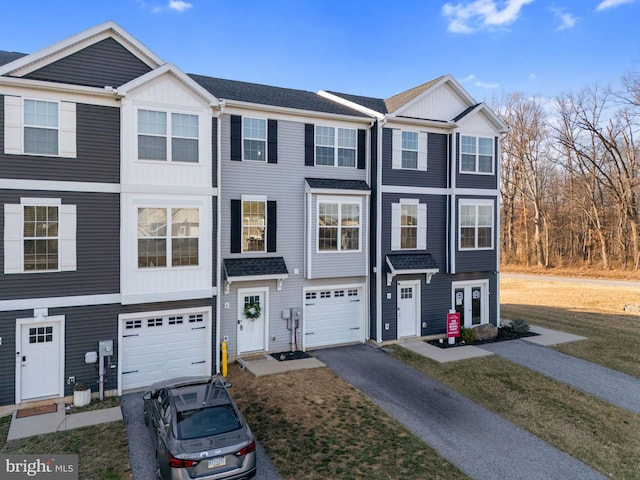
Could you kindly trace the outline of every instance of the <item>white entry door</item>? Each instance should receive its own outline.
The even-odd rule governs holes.
[[[237,352],[240,354],[265,350],[265,336],[267,329],[267,316],[268,306],[267,301],[268,293],[268,289],[238,289],[237,339]],[[260,312],[258,318],[248,318],[245,313],[245,308],[250,307],[252,305],[258,305]]]
[[[24,401],[44,397],[61,396],[61,374],[62,350],[61,343],[62,339],[60,321],[46,321],[36,323],[29,322],[20,325],[20,348],[18,358],[18,366],[20,378],[20,385],[19,400]]]
[[[397,285],[397,338],[413,336],[419,336],[420,328],[420,306],[419,302],[420,296],[420,286],[419,281],[399,281]]]

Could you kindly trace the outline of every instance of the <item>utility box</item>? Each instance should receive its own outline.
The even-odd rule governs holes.
[[[106,340],[104,341],[99,341],[99,352],[100,356],[104,357],[113,355],[113,340]]]
[[[299,323],[302,317],[302,308],[298,307],[297,308],[293,308],[291,309],[291,313],[292,321],[297,323],[299,326]]]

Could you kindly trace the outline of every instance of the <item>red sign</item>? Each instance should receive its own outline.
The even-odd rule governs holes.
[[[453,313],[448,313],[447,318],[447,334],[448,338],[460,337],[460,312],[455,312]]]

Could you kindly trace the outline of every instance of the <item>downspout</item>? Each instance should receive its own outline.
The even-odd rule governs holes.
[[[382,344],[382,327],[383,323],[382,314],[382,278],[384,277],[382,269],[382,256],[381,252],[382,248],[381,220],[382,216],[382,194],[381,190],[382,184],[382,150],[383,128],[387,121],[386,115],[378,122],[377,145],[377,160],[376,183],[376,271],[376,324],[377,342]]]
[[[371,313],[371,304],[370,300],[371,290],[371,277],[370,273],[371,267],[370,255],[371,247],[371,196],[367,205],[368,232],[366,246],[367,246],[365,272],[365,290],[367,293],[367,298],[365,316],[366,319],[365,324],[365,340],[370,339],[371,329],[370,319]],[[367,130],[366,149],[365,158],[371,159],[371,135],[372,129],[377,120],[375,118],[370,124]],[[373,190],[371,174],[371,162],[370,160],[367,167],[367,182],[371,189]]]
[[[449,273],[453,275],[456,274],[456,237],[457,233],[456,224],[456,211],[455,207],[456,197],[456,171],[457,165],[456,151],[457,144],[455,130],[452,134],[451,150],[451,169],[450,167],[451,183],[450,212],[451,213],[450,226],[451,238],[449,243],[450,249],[450,269]]]
[[[217,299],[215,308],[216,322],[216,373],[220,373],[220,356],[218,350],[221,338],[221,326],[220,314],[221,310],[220,306],[223,289],[221,289],[222,282],[221,273],[222,269],[221,264],[221,244],[220,240],[221,236],[221,184],[221,123],[222,115],[225,107],[225,103],[223,100],[219,105],[220,109],[218,115],[212,118],[216,121],[217,126],[216,145],[217,175],[216,176],[217,187],[216,210],[216,275]]]

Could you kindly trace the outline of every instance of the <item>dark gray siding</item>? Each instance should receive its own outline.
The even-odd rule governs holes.
[[[498,176],[496,172],[498,171],[497,163],[496,163],[499,158],[497,154],[494,160],[494,175],[480,174],[460,173],[460,151],[459,142],[458,140],[455,154],[456,162],[456,187],[461,188],[496,189],[498,188]],[[457,137],[459,141],[460,137],[458,133]],[[496,146],[497,144],[497,138],[496,140]]]
[[[498,243],[497,234],[498,230],[497,226],[499,205],[495,204],[495,198],[487,197],[477,197],[484,199],[489,199],[494,201],[494,221],[493,242],[494,248],[491,250],[460,250],[458,246],[459,245],[458,228],[456,227],[455,235],[456,261],[456,267],[455,271],[459,273],[466,272],[478,272],[493,271],[497,270],[497,255]],[[456,219],[455,226],[460,225],[457,217],[459,210],[458,206],[460,198],[467,199],[471,197],[459,197],[456,201],[456,207],[455,211]]]
[[[4,155],[4,96],[0,96],[0,178],[53,180],[86,182],[119,183],[120,179],[120,112],[119,108],[80,104],[76,105],[77,130],[76,134],[77,158],[45,157],[29,155]]]
[[[217,220],[217,213],[218,197],[213,197],[212,200],[212,248],[211,255],[212,275],[212,286],[217,286],[217,270],[216,266],[218,265],[217,246],[218,231]]]
[[[63,204],[74,204],[77,209],[77,231],[76,239],[77,271],[0,275],[0,300],[8,300],[56,296],[110,294],[119,293],[120,237],[120,202],[118,194],[96,193],[1,190],[0,195],[0,203],[19,204],[21,197],[43,198],[61,198]],[[4,238],[4,213],[0,217],[0,238]],[[0,249],[0,265],[4,265],[4,249]]]
[[[150,71],[152,69],[136,57],[113,38],[108,38],[31,73],[24,78],[97,87],[109,86],[118,87]]]
[[[26,311],[0,312],[0,337],[2,337],[2,345],[0,349],[0,405],[12,404],[15,403],[15,372],[16,364],[15,319],[20,318],[33,317],[33,309]]]
[[[393,130],[389,128],[383,129],[382,150],[382,160],[383,176],[382,183],[385,185],[395,185],[438,188],[445,188],[447,185],[447,171],[448,167],[447,154],[448,135],[444,134],[428,133],[427,148],[427,171],[408,170],[392,169],[392,142]]]

